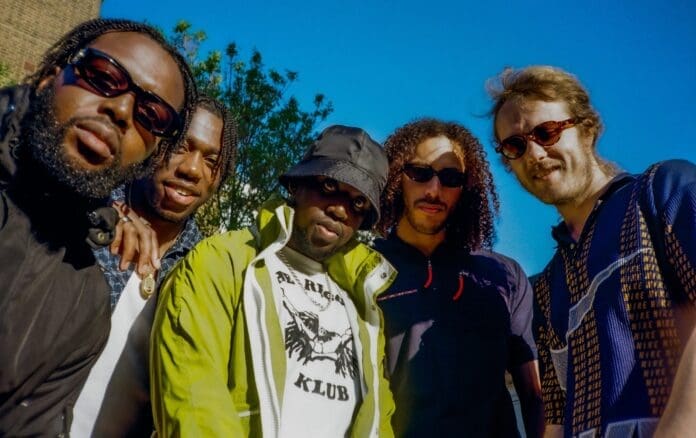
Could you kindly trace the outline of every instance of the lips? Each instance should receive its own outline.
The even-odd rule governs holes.
[[[120,133],[109,124],[97,120],[89,119],[77,121],[74,126],[74,131],[78,141],[77,148],[77,152],[87,161],[91,164],[98,165],[110,160],[117,154],[120,144]]]
[[[197,200],[200,196],[200,192],[193,186],[189,184],[181,182],[165,182],[164,187],[165,197],[168,203],[185,208],[189,206]]]
[[[342,233],[339,225],[325,221],[321,221],[316,224],[316,228],[319,234],[319,237],[326,241],[331,241],[336,239],[340,237]]]
[[[416,203],[416,207],[420,210],[428,214],[436,214],[440,212],[445,210],[445,207],[441,204],[422,201]]]
[[[532,175],[533,179],[536,179],[541,180],[545,179],[550,175],[557,170],[558,170],[562,167],[560,166],[549,166],[547,167],[537,168],[533,170]]]

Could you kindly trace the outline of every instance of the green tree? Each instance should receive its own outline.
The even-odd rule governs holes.
[[[296,98],[288,95],[288,89],[298,78],[297,72],[286,70],[282,72],[265,66],[260,52],[254,49],[248,61],[241,60],[235,43],[229,43],[223,52],[215,50],[203,56],[199,52],[201,43],[207,39],[204,31],[194,31],[189,23],[181,20],[175,27],[169,40],[184,54],[191,66],[200,92],[222,100],[237,118],[239,139],[235,172],[220,189],[207,205],[198,210],[197,221],[204,233],[211,234],[222,229],[236,229],[251,223],[259,206],[273,193],[279,190],[277,179],[290,165],[299,159],[306,148],[317,135],[315,128],[318,123],[326,119],[333,109],[332,104],[321,94],[315,94],[310,110],[304,110]]]

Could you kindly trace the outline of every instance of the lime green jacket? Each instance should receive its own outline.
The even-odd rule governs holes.
[[[160,436],[213,437],[277,437],[285,385],[286,359],[283,335],[264,257],[284,247],[289,239],[294,211],[275,199],[260,211],[256,227],[211,237],[198,244],[171,272],[161,289],[152,333],[150,358],[151,392],[155,423]],[[353,239],[341,252],[330,257],[325,264],[332,279],[345,290],[352,299],[356,312],[349,317],[356,319],[361,348],[356,351],[361,364],[362,402],[357,406],[350,433],[354,437],[393,437],[390,423],[394,402],[385,378],[383,320],[375,298],[393,282],[397,271],[378,253]]]

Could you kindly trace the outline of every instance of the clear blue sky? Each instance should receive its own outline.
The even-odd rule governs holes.
[[[541,270],[553,253],[554,243],[548,231],[559,220],[555,209],[539,203],[521,189],[513,176],[505,172],[492,148],[491,120],[482,116],[490,105],[483,83],[506,66],[520,67],[531,64],[557,65],[577,75],[587,88],[607,127],[599,143],[600,154],[630,172],[640,172],[653,162],[670,158],[696,159],[696,2],[686,0],[646,1],[613,0],[577,2],[559,1],[396,1],[388,4],[377,1],[256,1],[104,0],[102,16],[146,20],[169,31],[179,19],[187,19],[195,29],[205,30],[209,39],[203,50],[222,49],[230,42],[236,42],[244,59],[252,48],[258,48],[269,67],[299,71],[299,82],[288,91],[308,104],[315,92],[324,93],[334,104],[335,111],[322,126],[338,123],[363,127],[381,142],[396,128],[417,117],[430,116],[461,122],[482,140],[488,152],[501,199],[501,216],[498,222],[496,250],[516,258],[530,275]]]

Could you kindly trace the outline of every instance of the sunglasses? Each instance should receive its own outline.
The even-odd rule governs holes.
[[[513,135],[501,141],[496,148],[496,152],[500,153],[506,158],[512,160],[519,158],[523,156],[527,148],[528,141],[532,140],[539,145],[546,147],[551,146],[558,142],[564,130],[575,126],[576,120],[571,118],[563,121],[549,121],[539,124],[526,134],[519,134]]]
[[[181,120],[179,114],[173,107],[160,97],[153,93],[143,89],[133,81],[127,70],[107,54],[96,49],[88,47],[82,49],[74,56],[69,64],[72,68],[75,75],[90,87],[88,88],[76,81],[76,85],[102,96],[110,98],[130,92],[135,94],[134,120],[150,132],[157,136],[170,138],[175,136],[181,127]]]
[[[452,188],[456,188],[464,186],[466,179],[466,174],[454,168],[444,168],[438,171],[434,170],[431,166],[409,163],[404,165],[403,172],[412,180],[419,183],[424,183],[429,181],[436,175],[443,186]]]

